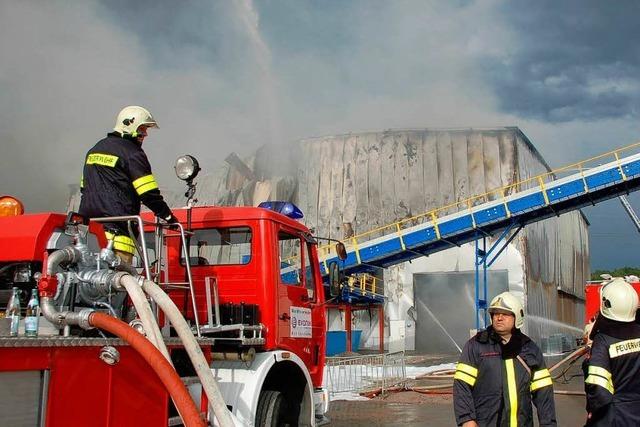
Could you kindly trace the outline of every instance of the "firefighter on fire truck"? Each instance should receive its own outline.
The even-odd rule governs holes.
[[[592,341],[590,356],[583,364],[588,415],[587,426],[640,426],[640,325],[635,321],[639,301],[638,294],[631,285],[621,278],[614,278],[603,285],[601,292],[600,311],[592,327],[589,337]]]
[[[158,217],[170,223],[175,223],[177,220],[163,198],[152,173],[150,164],[142,147],[148,128],[158,128],[157,122],[146,108],[136,106],[128,106],[121,110],[117,117],[113,131],[88,151],[85,160],[81,182],[81,200],[79,213],[87,218],[139,215],[142,202]],[[108,240],[113,240],[115,252],[126,262],[130,263],[136,250],[135,242],[131,238],[125,222],[103,223]]]
[[[508,291],[498,295],[491,301],[489,309],[492,324],[472,337],[465,345],[454,376],[454,408],[457,425],[468,427],[533,426],[532,400],[536,407],[540,426],[556,426],[556,421],[552,382],[549,371],[545,366],[542,353],[537,345],[527,336],[520,331],[524,323],[524,311],[520,300]]]

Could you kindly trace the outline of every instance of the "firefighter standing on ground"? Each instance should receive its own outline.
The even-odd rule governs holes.
[[[154,212],[155,216],[174,224],[177,220],[161,195],[154,177],[147,157],[141,146],[149,128],[158,128],[156,121],[147,109],[137,106],[127,106],[118,114],[114,130],[96,144],[86,155],[81,184],[82,195],[79,213],[87,217],[105,217],[139,215],[142,203]],[[125,261],[130,263],[136,250],[135,242],[131,239],[126,222],[103,223],[108,239],[114,241],[114,251]]]
[[[636,321],[636,312],[638,308],[638,295],[632,286],[621,278],[615,278],[602,287],[600,312],[591,330],[592,345],[589,358],[584,362],[586,401],[587,399],[588,426],[640,426],[640,326]]]
[[[524,312],[519,299],[508,291],[495,297],[491,302],[489,309],[492,325],[478,333],[466,343],[455,372],[453,393],[456,422],[459,426],[470,427],[497,426],[524,427],[533,426],[533,415],[532,402],[536,406],[540,426],[556,426],[556,421],[552,381],[549,371],[546,369],[541,351],[534,342],[520,331],[524,323]]]

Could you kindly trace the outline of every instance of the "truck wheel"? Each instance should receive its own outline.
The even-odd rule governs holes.
[[[284,420],[286,413],[284,396],[278,391],[268,390],[264,390],[260,396],[257,409],[256,422],[256,427],[278,427],[285,426]]]

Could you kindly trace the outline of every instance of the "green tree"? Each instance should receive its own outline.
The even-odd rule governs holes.
[[[626,266],[612,270],[596,270],[592,272],[591,276],[591,280],[602,280],[601,275],[604,274],[609,274],[613,277],[621,277],[633,275],[640,277],[640,268],[634,267],[630,267]]]

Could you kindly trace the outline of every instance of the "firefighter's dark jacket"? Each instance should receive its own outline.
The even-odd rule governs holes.
[[[499,426],[522,427],[533,426],[532,400],[537,409],[540,426],[556,426],[555,408],[551,375],[545,366],[541,351],[531,339],[516,329],[508,343],[503,345],[498,334],[490,326],[486,330],[482,330],[466,343],[454,375],[454,408],[457,425],[460,425],[467,421],[474,420],[480,427],[489,426]]]
[[[583,365],[585,372],[585,388],[587,399],[587,411],[591,413],[591,418],[586,424],[590,426],[640,426],[640,326],[635,322],[626,323],[610,320],[600,315],[593,327],[591,336],[593,340],[590,357]]]
[[[98,217],[136,215],[140,213],[141,203],[148,207],[156,216],[166,219],[172,214],[170,209],[163,199],[152,173],[148,159],[139,142],[132,138],[124,137],[117,133],[109,133],[106,138],[99,141],[86,155],[81,184],[82,197],[79,210],[80,214],[90,217]],[[126,228],[120,232],[128,235]]]

